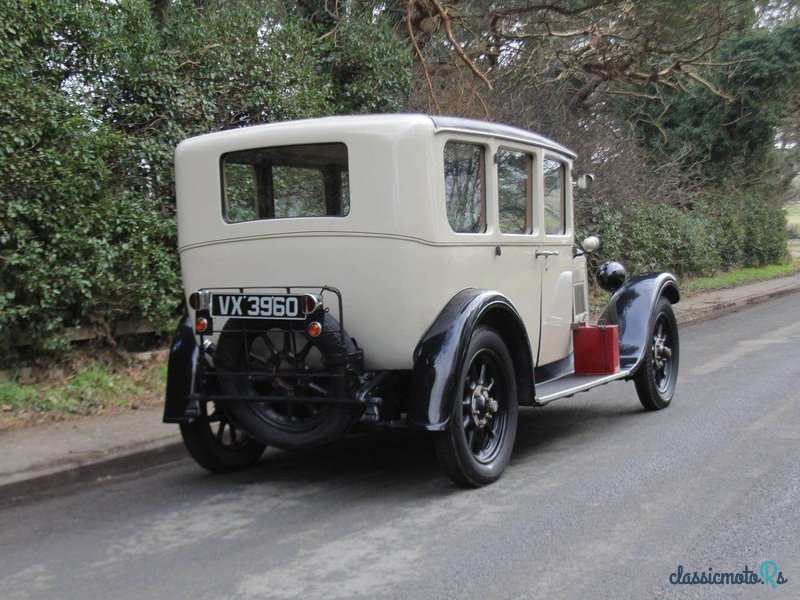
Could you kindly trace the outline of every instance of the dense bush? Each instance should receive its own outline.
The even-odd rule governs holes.
[[[601,247],[594,259],[600,262],[607,260],[621,260],[631,273],[667,270],[683,276],[708,274],[723,268],[757,266],[780,262],[786,255],[786,226],[785,215],[780,207],[753,192],[730,191],[707,197],[691,208],[638,201],[616,206],[586,197],[580,199],[582,219],[578,222],[579,236],[594,233],[600,236]]]
[[[282,3],[263,0],[178,0],[156,3],[145,0],[10,0],[0,5],[0,194],[0,351],[6,362],[21,342],[26,356],[65,347],[64,331],[71,326],[94,325],[110,336],[117,322],[149,320],[159,328],[170,327],[181,304],[176,246],[172,160],[175,144],[191,135],[238,126],[334,113],[398,110],[410,88],[410,55],[381,20],[353,13],[350,20],[327,36]],[[167,7],[165,15],[153,12],[157,4]]]

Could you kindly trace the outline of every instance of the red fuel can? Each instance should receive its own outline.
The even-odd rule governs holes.
[[[573,333],[575,375],[597,375],[612,374],[618,372],[620,368],[619,345],[619,325],[605,325],[589,326],[582,324]]]

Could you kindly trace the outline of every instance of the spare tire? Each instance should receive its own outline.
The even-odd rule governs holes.
[[[226,402],[226,411],[237,425],[255,439],[265,444],[285,449],[300,449],[318,446],[329,442],[340,436],[350,428],[363,410],[361,406],[315,402],[315,398],[333,397],[336,393],[335,379],[304,377],[297,372],[327,370],[332,359],[354,352],[356,348],[351,338],[345,333],[343,341],[337,320],[326,313],[322,333],[316,338],[311,338],[302,328],[289,333],[281,331],[287,322],[260,320],[232,319],[228,321],[219,338],[217,371],[221,390],[224,395],[256,397],[267,395],[291,398],[307,397],[309,402],[252,401]],[[254,381],[247,376],[248,366],[250,374],[275,373],[278,377]],[[285,377],[280,376],[282,370],[288,372]]]

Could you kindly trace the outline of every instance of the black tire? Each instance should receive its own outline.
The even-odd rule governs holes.
[[[494,482],[501,476],[509,461],[517,431],[518,401],[513,362],[504,341],[496,331],[488,327],[479,327],[474,331],[469,344],[466,360],[459,377],[452,415],[448,429],[435,435],[435,446],[439,460],[447,474],[456,483],[465,487],[480,487]],[[492,413],[491,402],[497,402]]]
[[[218,409],[214,410],[211,415],[207,414],[207,406],[204,402],[201,408],[201,415],[191,423],[180,423],[180,429],[184,444],[192,458],[202,467],[212,472],[219,473],[229,472],[245,468],[257,462],[265,450],[265,445],[247,436],[244,432],[233,425],[227,415]]]
[[[679,339],[677,323],[671,304],[667,298],[661,297],[657,304],[649,325],[648,344],[641,364],[633,377],[638,396],[643,407],[648,410],[660,410],[669,406],[673,397],[677,380],[679,361]]]
[[[290,450],[316,447],[330,442],[344,434],[359,416],[361,408],[357,406],[315,403],[313,399],[333,395],[333,382],[329,380],[314,380],[294,376],[255,383],[234,371],[245,371],[245,346],[249,349],[251,370],[280,371],[316,370],[324,368],[324,358],[354,352],[356,348],[350,337],[346,335],[343,346],[338,323],[332,316],[326,314],[322,335],[313,339],[300,329],[292,334],[275,333],[275,328],[282,325],[277,322],[245,320],[230,320],[219,337],[218,351],[229,365],[218,365],[219,381],[223,394],[239,396],[281,395],[310,398],[308,403],[272,402],[230,402],[226,407],[233,420],[252,437],[268,445]],[[234,333],[229,330],[239,330],[247,333]]]

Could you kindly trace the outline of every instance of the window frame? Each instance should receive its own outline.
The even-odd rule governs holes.
[[[539,220],[534,218],[535,178],[537,159],[537,153],[530,149],[524,149],[503,144],[497,147],[495,154],[495,183],[497,203],[497,230],[500,235],[509,236],[538,236],[538,227],[534,227],[534,222]],[[524,232],[511,232],[503,231],[501,223],[501,215],[502,209],[500,189],[500,153],[504,151],[524,155],[528,157],[527,170],[527,184],[525,226]]]
[[[453,138],[447,138],[442,145],[440,154],[441,160],[439,171],[441,175],[443,186],[442,205],[445,220],[451,233],[458,235],[485,235],[491,233],[488,216],[487,183],[487,177],[486,158],[491,149],[485,141],[478,141],[473,139]],[[448,144],[457,144],[477,147],[481,150],[479,161],[480,211],[478,222],[480,229],[476,231],[456,231],[451,224],[448,213],[447,183],[445,173],[446,158],[445,154]]]
[[[220,180],[220,209],[223,222],[227,225],[233,225],[245,223],[280,221],[303,219],[331,218],[342,219],[346,218],[352,213],[352,205],[350,175],[350,148],[344,141],[338,140],[331,141],[316,141],[297,144],[282,144],[249,148],[242,148],[222,153],[219,158]],[[347,205],[347,211],[340,214],[329,214],[274,217],[274,196],[272,207],[273,216],[259,217],[243,220],[231,220],[228,215],[227,177],[225,169],[227,157],[233,154],[244,152],[257,152],[261,150],[269,150],[277,148],[292,148],[304,146],[325,146],[339,145],[344,147],[347,169],[340,173],[346,173],[348,181],[346,186],[342,183],[340,187],[348,190]],[[251,164],[252,175],[256,194],[256,211],[260,210],[259,204],[261,203],[259,187],[268,180],[268,187],[273,188],[272,175],[262,182],[258,174],[258,165]],[[314,167],[293,167],[293,168],[314,170],[320,173],[325,183],[325,171]],[[327,191],[322,200],[327,209]],[[340,200],[343,209],[345,205],[343,196]],[[245,163],[230,163],[240,165]],[[267,205],[266,212],[270,212]]]
[[[568,165],[564,160],[559,157],[549,153],[545,153],[542,158],[542,166],[541,170],[542,184],[542,215],[544,220],[542,224],[542,230],[546,238],[551,238],[564,237],[570,235],[569,225],[567,217],[567,185]],[[561,194],[560,204],[561,208],[561,228],[559,232],[555,233],[548,232],[546,220],[546,211],[547,207],[545,185],[545,181],[546,177],[544,168],[547,161],[555,162],[560,166]]]

